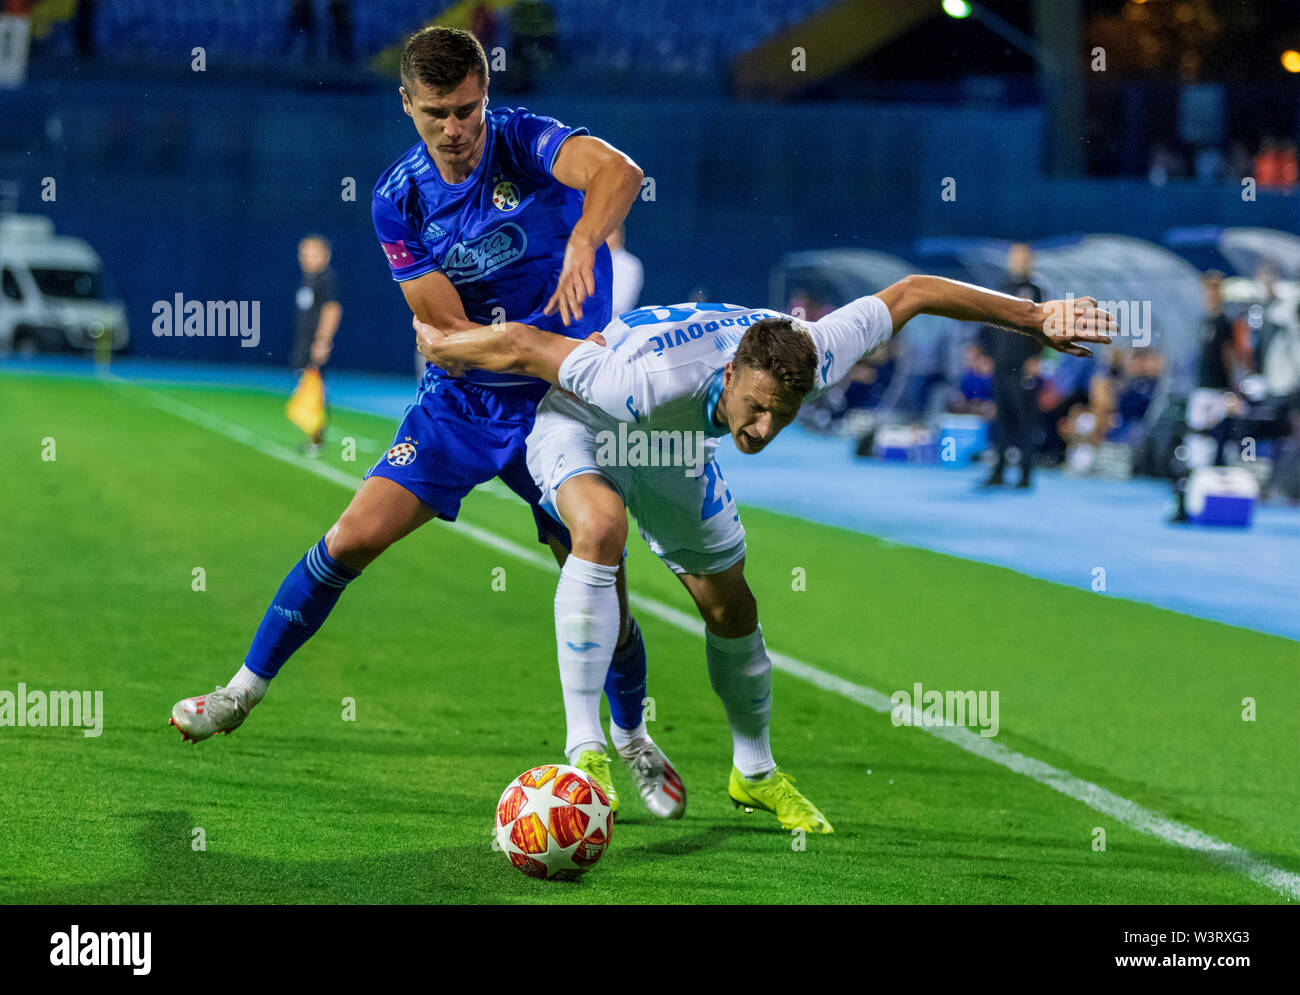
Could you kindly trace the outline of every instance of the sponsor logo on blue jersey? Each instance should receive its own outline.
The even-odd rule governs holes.
[[[524,255],[527,247],[527,236],[518,225],[509,223],[466,242],[457,242],[447,252],[443,266],[444,273],[454,282],[480,279],[498,270]]]
[[[445,237],[448,232],[434,221],[430,221],[424,230],[423,236],[426,241],[429,240]]]

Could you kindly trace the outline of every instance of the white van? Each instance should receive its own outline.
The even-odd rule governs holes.
[[[44,216],[12,214],[0,216],[0,354],[93,349],[107,343],[115,352],[125,348],[129,337],[123,302],[105,298],[103,261],[85,240],[55,234],[52,221]]]

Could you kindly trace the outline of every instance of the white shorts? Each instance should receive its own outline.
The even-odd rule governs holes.
[[[710,457],[699,472],[684,466],[628,466],[617,460],[598,460],[601,443],[598,433],[612,428],[581,401],[554,389],[540,403],[533,428],[527,439],[527,466],[542,494],[541,505],[558,520],[555,497],[562,482],[584,473],[597,473],[614,487],[637,522],[640,533],[651,549],[673,572],[703,575],[721,573],[745,556],[745,532],[735,502],[716,461]]]

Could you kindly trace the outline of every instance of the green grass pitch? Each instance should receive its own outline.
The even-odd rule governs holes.
[[[254,392],[0,375],[0,521],[6,541],[0,583],[0,689],[103,689],[106,723],[99,739],[68,728],[0,728],[0,903],[812,903],[1272,903],[1288,899],[1223,863],[1137,831],[1037,782],[782,672],[774,675],[775,756],[836,825],[836,835],[797,841],[768,815],[735,812],[725,795],[731,745],[721,708],[709,688],[701,639],[643,613],[657,736],[691,792],[685,819],[669,824],[650,817],[617,767],[624,808],[605,859],[579,883],[538,882],[520,875],[489,843],[494,803],[507,781],[531,765],[560,759],[564,733],[550,610],[556,575],[435,522],[393,548],[352,585],[318,636],[286,666],[265,701],[236,734],[191,746],[166,724],[171,704],[231,677],[279,580],[346,505],[347,489],[263,448],[297,444],[280,397]],[[913,687],[999,690],[1002,744],[1241,848],[1283,872],[1300,873],[1298,657],[1296,643],[748,507],[749,572],[770,648],[885,694]],[[390,442],[391,420],[337,411],[322,466],[357,479]],[[536,550],[529,513],[513,496],[472,494],[462,517],[507,540]],[[633,590],[689,612],[681,586],[634,537],[629,562]],[[355,463],[342,461],[337,439],[359,439]],[[1242,698],[1256,699],[1258,721],[1242,721]],[[792,590],[793,567],[806,570],[806,591]],[[342,721],[344,698],[355,699],[356,721]],[[505,591],[492,590],[496,567],[505,568]],[[1093,849],[1095,828],[1106,829],[1106,850]],[[55,440],[55,460],[41,459],[46,438]],[[191,589],[201,566],[207,590]]]

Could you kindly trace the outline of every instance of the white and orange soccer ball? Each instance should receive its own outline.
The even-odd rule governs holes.
[[[515,867],[533,878],[574,879],[595,865],[608,847],[612,830],[613,814],[607,797],[601,788],[583,771],[569,765],[553,764],[533,768],[513,780],[501,795],[497,808],[495,828],[498,845]]]

